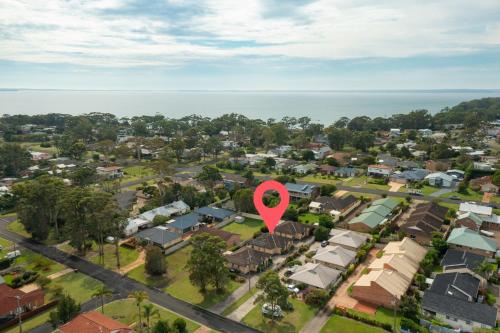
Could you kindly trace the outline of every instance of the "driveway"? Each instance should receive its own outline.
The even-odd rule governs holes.
[[[357,266],[355,270],[347,280],[343,282],[329,302],[327,307],[331,310],[337,306],[349,309],[355,309],[359,302],[355,299],[348,295],[348,288],[359,279],[362,274],[363,270],[371,264],[376,258],[376,253],[381,250],[374,248],[369,251],[369,252],[364,262]],[[361,307],[359,310],[363,310]]]
[[[391,182],[388,184],[390,187],[389,192],[399,192],[399,189],[405,185],[400,183],[395,182]]]

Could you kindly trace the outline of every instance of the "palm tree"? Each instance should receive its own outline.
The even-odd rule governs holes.
[[[141,307],[141,305],[143,301],[148,299],[149,297],[147,293],[143,291],[135,291],[128,295],[128,298],[132,298],[135,300],[138,311],[139,321],[139,326],[142,327]]]
[[[112,295],[112,290],[103,285],[102,285],[98,287],[93,294],[92,297],[99,297],[101,302],[101,311],[104,315],[104,297],[111,295]]]
[[[151,317],[155,316],[159,317],[159,310],[153,304],[149,303],[144,305],[143,306],[143,314],[146,319],[148,330],[149,332],[150,330],[150,321]]]
[[[487,279],[489,278],[494,270],[494,265],[493,265],[486,260],[482,261],[475,270],[476,274],[477,273],[484,278]]]

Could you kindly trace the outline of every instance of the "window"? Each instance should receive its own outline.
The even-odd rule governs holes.
[[[466,324],[470,325],[471,323],[471,321],[469,320],[464,321],[466,322]]]

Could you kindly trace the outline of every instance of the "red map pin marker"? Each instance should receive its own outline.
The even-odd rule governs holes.
[[[264,221],[271,235],[278,224],[281,218],[288,206],[289,202],[289,195],[288,191],[284,185],[278,182],[273,180],[269,180],[262,183],[257,187],[254,193],[253,200],[255,206],[260,215]],[[263,196],[266,191],[277,191],[280,196],[280,203],[275,207],[270,208],[264,205],[263,200]]]

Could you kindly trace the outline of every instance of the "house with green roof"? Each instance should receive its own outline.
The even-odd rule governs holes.
[[[385,199],[380,199],[373,202],[370,207],[364,209],[360,215],[355,217],[348,222],[349,229],[360,232],[370,232],[374,229],[383,224],[391,220],[393,211],[399,204],[398,202],[392,199],[388,198],[383,198]]]
[[[497,250],[496,240],[482,235],[475,231],[464,227],[463,227],[453,229],[448,238],[447,242],[451,248],[457,249],[489,257],[494,257]]]

